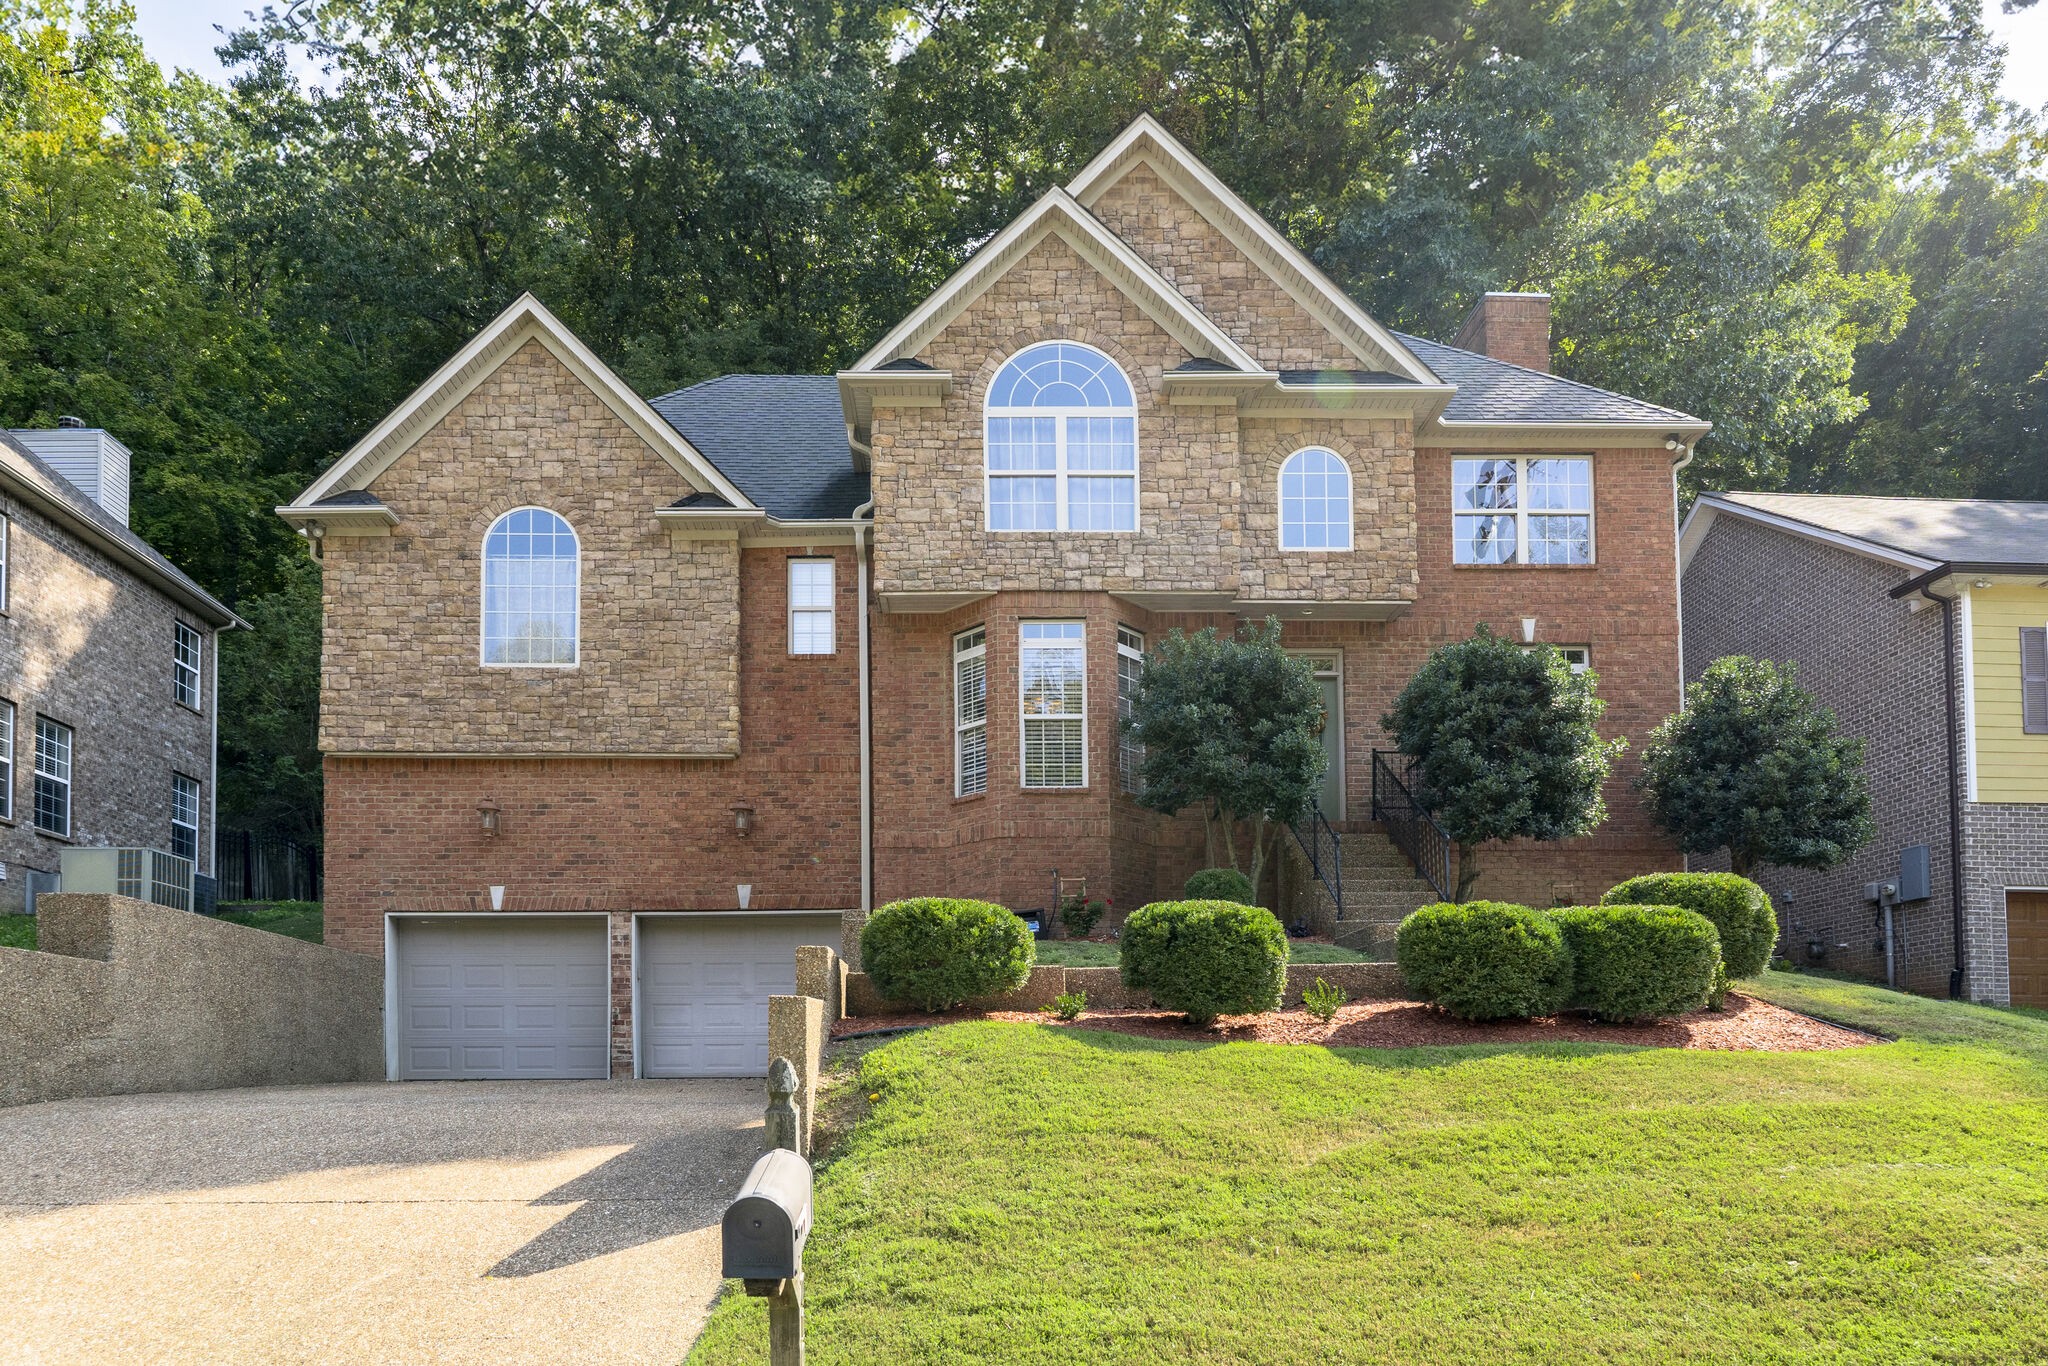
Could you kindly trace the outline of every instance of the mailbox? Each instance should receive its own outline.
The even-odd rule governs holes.
[[[774,1281],[792,1279],[800,1273],[802,1250],[809,1233],[812,1216],[812,1172],[809,1163],[792,1151],[777,1148],[759,1158],[724,1214],[722,1226],[723,1274],[726,1278]]]

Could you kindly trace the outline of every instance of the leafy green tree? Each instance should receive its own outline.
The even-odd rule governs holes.
[[[1875,836],[1869,789],[1863,770],[1864,741],[1835,733],[1835,715],[1796,684],[1796,666],[1731,655],[1715,661],[1687,690],[1685,709],[1662,722],[1646,745],[1638,783],[1656,820],[1687,853],[1704,854],[1726,849],[1733,873],[1749,878],[1761,864],[1817,869],[1835,868]]]
[[[1553,841],[1589,834],[1608,814],[1602,791],[1613,760],[1627,742],[1602,740],[1595,728],[1606,704],[1595,695],[1596,676],[1590,672],[1574,674],[1561,654],[1551,647],[1525,648],[1496,635],[1482,624],[1471,638],[1435,649],[1380,721],[1401,752],[1411,757],[1420,783],[1417,798],[1460,848],[1456,900],[1467,899],[1480,871],[1475,847],[1485,842],[1520,838]]]
[[[238,610],[252,629],[224,633],[220,639],[221,768],[219,798],[222,823],[227,827],[267,831],[317,846],[323,834],[322,760],[318,748],[319,677],[321,664],[321,585],[318,569],[303,556],[285,572],[285,582],[277,591],[244,601]]]
[[[1190,635],[1177,629],[1168,633],[1147,662],[1127,727],[1145,746],[1139,802],[1170,816],[1194,806],[1204,813],[1208,863],[1217,866],[1219,843],[1231,869],[1239,868],[1236,828],[1249,826],[1248,874],[1256,888],[1280,824],[1293,821],[1312,804],[1327,762],[1320,738],[1324,720],[1321,692],[1307,663],[1281,649],[1279,622],[1270,619],[1262,626],[1245,624],[1234,637],[1221,637],[1212,627]]]

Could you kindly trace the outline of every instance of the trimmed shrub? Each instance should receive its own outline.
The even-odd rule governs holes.
[[[1773,906],[1765,890],[1752,880],[1729,873],[1658,873],[1630,879],[1608,890],[1601,899],[1601,905],[1630,904],[1679,906],[1705,916],[1717,930],[1728,978],[1757,977],[1767,966],[1779,932]]]
[[[1572,1003],[1604,1020],[1627,1022],[1696,1012],[1707,1003],[1721,960],[1720,944],[1712,922],[1697,913],[1680,907],[1619,904],[1557,909],[1550,914],[1570,946],[1574,969]]]
[[[1418,909],[1403,920],[1397,932],[1396,960],[1409,990],[1460,1018],[1476,1020],[1509,1019],[1552,1015],[1567,1004],[1573,980],[1571,953],[1558,928],[1546,915],[1513,903],[1478,901],[1467,903],[1440,903]]]
[[[1077,896],[1066,898],[1060,909],[1060,919],[1071,937],[1086,939],[1109,911],[1108,903],[1100,898],[1092,900]]]
[[[1257,904],[1255,888],[1247,875],[1233,868],[1215,867],[1200,870],[1190,876],[1184,884],[1184,897],[1190,901],[1226,901],[1250,906]]]
[[[1275,915],[1264,909],[1221,899],[1152,903],[1131,914],[1124,927],[1120,943],[1120,975],[1127,986],[1148,991],[1160,1006],[1185,1012],[1193,1025],[1208,1026],[1221,1014],[1242,1015],[1278,1010],[1283,998],[1288,954],[1285,933]]]
[[[1027,981],[1035,956],[1031,933],[1023,920],[1006,908],[986,902],[944,898],[914,898],[887,904],[875,910],[861,933],[862,964],[883,998],[929,1011],[944,1010],[969,1000],[1017,990]]]

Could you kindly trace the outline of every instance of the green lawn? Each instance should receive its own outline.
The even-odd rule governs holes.
[[[0,947],[7,947],[33,950],[38,946],[35,917],[23,915],[0,916]]]
[[[850,1129],[819,1172],[817,1222],[807,1257],[810,1359],[815,1362],[1422,1362],[2029,1362],[2048,1357],[2048,1019],[1914,999],[1832,981],[1772,975],[1760,992],[1841,1020],[1901,1034],[1903,1042],[1828,1054],[1723,1054],[1569,1046],[1394,1051],[1158,1042],[1099,1032],[989,1023],[954,1025],[892,1039],[864,1056],[857,1090],[836,1093]],[[692,1363],[759,1362],[766,1331],[759,1303],[733,1293],[720,1302]]]
[[[247,903],[225,903],[217,918],[222,922],[248,926],[282,934],[316,944],[322,942],[323,932],[322,904],[315,902],[299,902],[288,901],[254,909],[235,909]]]
[[[1119,964],[1117,944],[1082,940],[1039,941],[1036,945],[1036,960],[1039,964],[1069,967],[1114,967]],[[1290,960],[1299,963],[1342,963],[1371,961],[1367,955],[1330,944],[1289,941]]]

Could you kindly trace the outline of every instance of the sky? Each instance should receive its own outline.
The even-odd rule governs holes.
[[[140,33],[147,48],[160,64],[186,68],[217,80],[224,74],[212,50],[221,40],[213,26],[242,27],[249,9],[261,9],[265,0],[134,0]],[[1985,17],[1991,29],[2008,43],[2009,51],[2002,91],[2007,98],[2037,109],[2048,102],[2048,0],[2012,16],[2001,13],[1998,0],[1986,0]],[[271,0],[282,9],[289,0]]]

